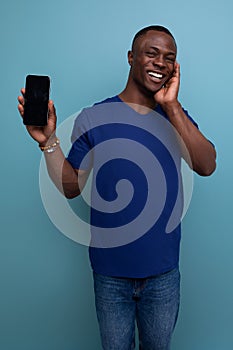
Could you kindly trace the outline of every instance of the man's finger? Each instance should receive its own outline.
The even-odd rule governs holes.
[[[22,96],[18,96],[18,102],[22,105],[24,105],[24,98]]]
[[[174,75],[177,77],[181,76],[180,75],[180,65],[176,60],[175,64]]]
[[[22,105],[20,104],[18,104],[18,109],[21,116],[23,117],[24,113],[24,109]]]
[[[56,110],[54,104],[52,100],[49,100],[48,107],[48,111],[49,117],[55,117],[56,119]]]

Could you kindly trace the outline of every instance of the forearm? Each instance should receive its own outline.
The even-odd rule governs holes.
[[[68,198],[72,198],[77,196],[81,193],[79,186],[78,176],[76,172],[71,165],[66,159],[64,155],[60,146],[56,146],[54,152],[50,152],[44,151],[44,154],[46,162],[48,173],[51,179],[60,192]]]
[[[46,162],[48,172],[51,179],[54,183],[60,192],[68,198],[73,198],[80,194],[81,191],[85,184],[89,172],[85,171],[79,171],[78,169],[74,169],[71,165],[66,159],[59,145],[59,142],[55,135],[56,129],[56,111],[52,100],[50,100],[48,104],[48,121],[46,125],[40,127],[32,125],[27,125],[27,130],[29,134],[39,145],[44,154]],[[18,105],[18,109],[22,118],[24,117],[24,106],[25,102],[24,100],[25,90],[24,87],[21,91],[22,95],[18,97],[19,104]]]
[[[189,119],[184,112],[179,102],[162,106],[164,110],[168,116],[170,121],[177,131],[181,137],[186,147],[190,157],[191,161],[191,166],[195,172],[203,176],[207,176],[212,174],[216,167],[216,154],[215,150],[213,146],[198,129]]]

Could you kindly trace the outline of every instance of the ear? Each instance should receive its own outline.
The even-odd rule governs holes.
[[[132,51],[128,51],[128,62],[131,67],[133,63],[133,52]]]

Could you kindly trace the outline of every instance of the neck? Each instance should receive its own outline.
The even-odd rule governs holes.
[[[129,78],[126,86],[124,90],[118,95],[121,100],[126,103],[135,105],[133,108],[138,112],[144,114],[144,113],[148,113],[148,109],[152,110],[155,109],[155,108],[157,104],[152,93],[145,91],[131,81]]]

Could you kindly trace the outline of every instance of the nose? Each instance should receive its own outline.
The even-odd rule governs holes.
[[[159,66],[160,68],[165,67],[165,62],[164,58],[162,54],[161,54],[159,55],[158,55],[154,58],[153,63],[154,66]]]

